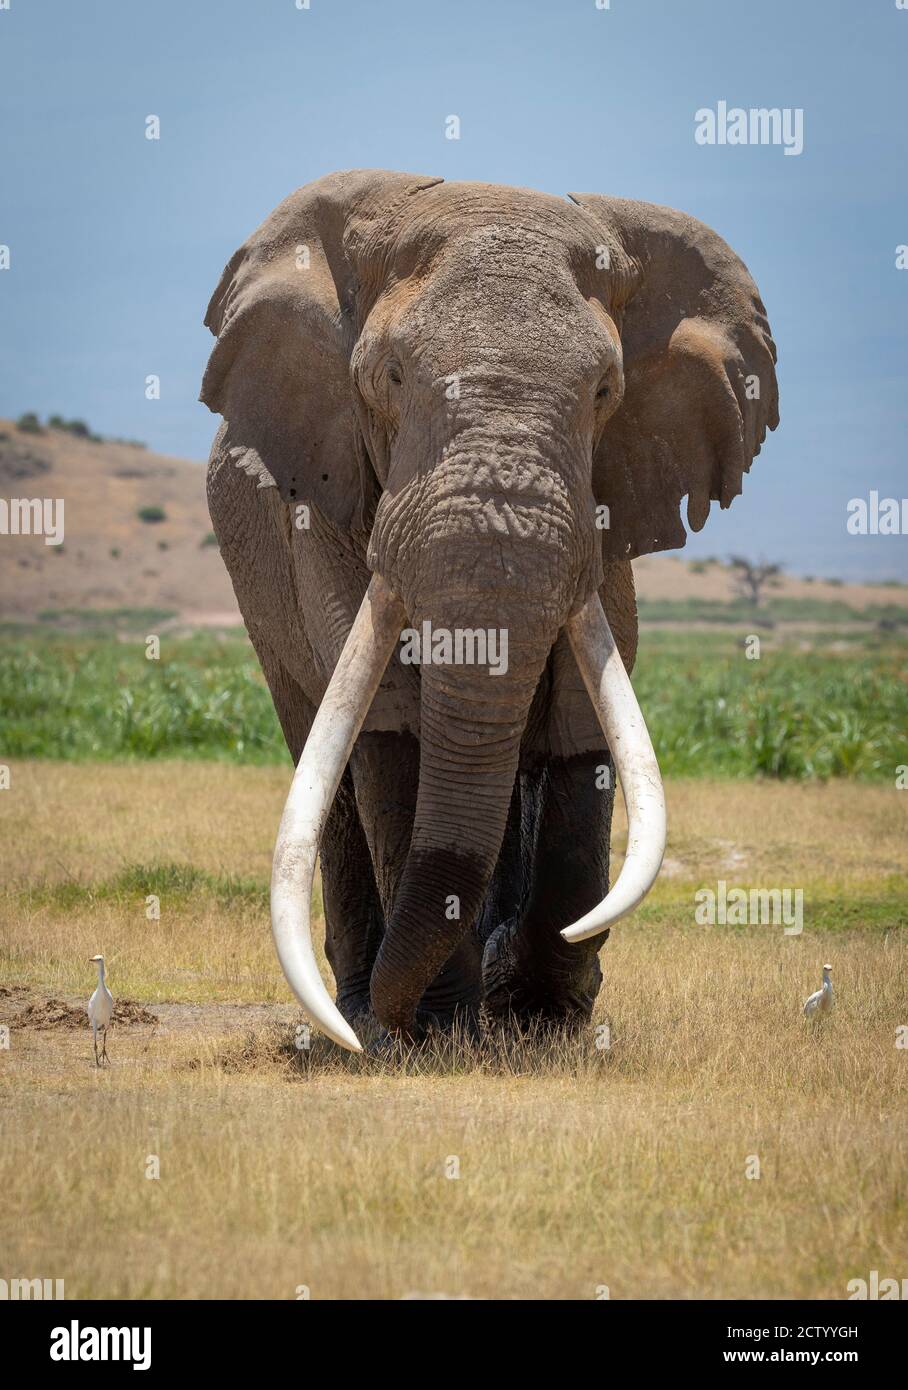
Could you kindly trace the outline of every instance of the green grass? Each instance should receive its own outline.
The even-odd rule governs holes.
[[[19,896],[30,906],[48,906],[66,909],[86,907],[99,903],[109,903],[122,907],[141,905],[148,895],[154,895],[175,907],[187,905],[191,900],[208,899],[226,909],[246,905],[267,912],[271,887],[266,879],[211,872],[188,864],[174,863],[130,865],[113,877],[91,882],[69,879],[56,883],[30,887]]]
[[[15,892],[15,902],[25,911],[40,908],[66,911],[90,909],[105,904],[120,909],[142,909],[148,894],[156,895],[168,912],[189,911],[208,903],[226,911],[247,908],[267,916],[270,898],[268,878],[208,871],[186,863],[131,864],[115,875],[92,881],[70,878],[58,882],[34,883]],[[882,934],[908,927],[908,879],[902,874],[889,874],[877,879],[877,893],[850,893],[846,899],[809,887],[804,896],[804,929],[813,932],[868,932]],[[694,922],[694,896],[689,882],[668,880],[658,893],[639,907],[636,916],[640,925],[699,933],[702,929]],[[713,931],[746,934],[753,931],[753,924],[731,925],[714,926]],[[322,911],[320,885],[315,886],[314,913]],[[737,875],[729,870],[733,882]]]
[[[908,763],[908,695],[902,643],[871,630],[864,639],[830,644],[821,638],[807,648],[765,636],[760,660],[746,660],[741,633],[643,631],[634,683],[666,775],[808,779],[840,776],[894,782],[896,766]],[[287,755],[270,696],[246,637],[211,633],[163,636],[160,661],[146,661],[143,637],[126,638],[129,629],[143,635],[149,624],[123,620],[120,637],[56,631],[0,634],[0,707],[3,713],[0,758],[33,757],[73,760],[176,757],[283,764]]]
[[[739,639],[705,644],[693,639],[647,647],[647,633],[633,681],[664,771],[673,776],[766,776],[789,778],[848,776],[894,781],[896,765],[908,762],[908,685],[905,680],[903,648],[895,644],[856,647],[843,653],[815,646],[808,650],[766,645],[759,660],[747,660]]]
[[[879,883],[879,894],[833,897],[810,888],[805,889],[803,907],[804,931],[840,934],[859,932],[882,936],[908,928],[908,881],[904,876],[890,875]],[[640,926],[669,930],[679,930],[695,934],[704,930],[693,921],[692,893],[673,884],[664,890],[660,900],[648,899],[636,909],[635,917]],[[730,933],[743,936],[754,931],[753,924],[742,925],[726,924],[708,928],[715,933]],[[730,884],[739,883],[740,875],[727,870]]]
[[[162,638],[161,660],[147,661],[142,637],[129,641],[57,634],[49,641],[26,637],[0,641],[0,707],[4,713],[2,743],[3,755],[80,760],[179,756],[259,762],[283,761],[287,754],[265,683],[248,640],[206,634]]]
[[[156,607],[136,608],[124,608],[98,609],[67,608],[41,610],[38,615],[39,621],[57,628],[76,630],[80,636],[94,635],[103,636],[113,633],[153,633],[158,626],[176,617],[176,610]]]
[[[781,622],[807,622],[825,624],[859,623],[868,625],[881,624],[896,628],[908,624],[908,609],[899,604],[872,604],[862,609],[855,608],[842,601],[811,598],[769,597],[759,610],[743,598],[731,601],[694,598],[679,599],[638,599],[638,613],[642,621],[663,623],[690,622],[755,625],[756,629]]]

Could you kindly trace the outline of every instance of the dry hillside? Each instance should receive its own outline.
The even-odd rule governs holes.
[[[62,546],[49,546],[38,536],[0,536],[0,618],[30,618],[47,609],[160,608],[239,621],[231,585],[215,545],[205,543],[211,529],[205,498],[205,471],[202,465],[160,455],[135,446],[79,439],[63,431],[47,430],[41,434],[22,433],[12,422],[0,420],[0,497],[51,497],[65,500],[65,538]],[[164,521],[143,521],[139,514],[142,508],[163,508]]]
[[[211,532],[205,497],[203,465],[161,455],[131,445],[80,439],[64,431],[49,429],[39,434],[22,432],[12,421],[0,419],[0,498],[52,497],[65,499],[65,540],[61,546],[48,546],[40,536],[0,536],[0,619],[30,619],[47,610],[78,609],[154,608],[172,610],[183,620],[208,624],[239,622],[231,586],[215,545],[205,543]],[[678,555],[646,557],[635,564],[638,592],[643,599],[729,599],[735,596],[731,575],[724,565],[699,566]],[[908,589],[867,586],[840,586],[785,577],[773,592],[778,596],[832,599],[859,609],[871,603],[908,603]],[[144,508],[163,508],[163,521],[143,521],[138,513]]]

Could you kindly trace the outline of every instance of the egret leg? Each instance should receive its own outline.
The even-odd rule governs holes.
[[[97,1041],[97,1028],[93,1026],[93,1038],[94,1050],[96,1066],[100,1066],[101,1064],[99,1059]]]
[[[107,1028],[105,1027],[102,1031],[102,1052],[101,1054],[102,1060],[110,1064],[107,1052]]]

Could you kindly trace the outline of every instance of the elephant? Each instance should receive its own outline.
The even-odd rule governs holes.
[[[638,640],[633,558],[685,545],[687,529],[701,530],[713,503],[730,506],[778,413],[776,351],[762,300],[745,265],[712,229],[671,208],[599,194],[571,194],[569,201],[531,190],[385,171],[331,173],[293,192],[229,259],[204,318],[215,339],[199,398],[222,419],[211,451],[206,488],[215,535],[296,768],[275,847],[271,900],[275,943],[288,982],[312,1020],[340,1045],[356,1051],[365,1018],[387,1039],[410,1040],[486,1013],[504,1025],[583,1026],[603,979],[598,955],[613,922],[640,903],[659,871],[665,840],[664,798],[656,757],[630,682]],[[317,854],[321,865],[326,954],[337,985],[332,1001],[313,956],[309,907]],[[609,838],[616,779],[628,807],[628,849],[618,881],[609,890]]]

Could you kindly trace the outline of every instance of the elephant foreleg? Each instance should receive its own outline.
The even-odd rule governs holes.
[[[348,768],[342,779],[323,832],[320,850],[322,894],[326,928],[325,951],[336,980],[336,1002],[341,1013],[350,1022],[370,1011],[369,985],[372,968],[384,932],[384,919],[375,880],[370,852],[358,812],[351,774]]]
[[[608,891],[609,843],[613,798],[611,766],[606,753],[598,752],[548,760],[539,788],[540,801],[530,892],[522,913],[490,940],[483,965],[487,1007],[495,1014],[537,1017],[556,1022],[588,1019],[602,980],[597,953],[609,932],[577,944],[567,944],[559,931],[593,907]]]
[[[325,952],[335,978],[338,1009],[349,1022],[369,1011],[369,978],[385,926],[369,849],[360,820],[350,770],[345,771],[323,832],[320,850],[320,863],[325,929]],[[251,634],[294,764],[300,758],[316,710],[257,629]]]
[[[377,886],[386,918],[390,915],[409,850],[415,812],[419,773],[419,744],[411,734],[373,732],[359,736],[351,761],[358,807],[375,866]],[[468,932],[421,999],[416,1018],[419,1025],[449,1026],[459,1015],[472,1016],[477,1011],[481,995],[480,949],[474,932]]]

